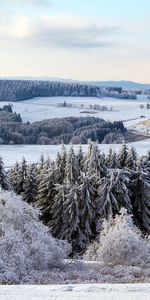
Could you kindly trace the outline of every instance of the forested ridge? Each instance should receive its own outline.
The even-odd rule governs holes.
[[[0,163],[0,184],[3,189],[13,189],[17,195],[21,195],[24,201],[41,209],[41,219],[48,227],[53,236],[59,239],[63,239],[69,241],[72,245],[75,252],[85,251],[90,242],[98,239],[102,229],[103,220],[112,217],[114,218],[119,212],[121,208],[125,208],[129,214],[132,214],[134,223],[142,232],[145,235],[150,233],[150,152],[146,157],[138,158],[134,148],[128,149],[124,144],[118,155],[110,149],[109,154],[105,156],[99,149],[96,143],[90,143],[86,154],[82,153],[82,148],[80,145],[78,152],[74,153],[72,144],[67,152],[64,145],[62,145],[62,150],[58,153],[55,161],[51,161],[49,157],[46,159],[42,156],[38,165],[28,165],[24,158],[21,164],[16,163],[15,167],[9,171],[9,177],[4,171],[2,159]]]
[[[127,131],[121,121],[112,122],[106,121],[102,119],[93,117],[76,117],[58,118],[46,120],[35,122],[30,124],[30,122],[24,123],[22,121],[20,114],[13,113],[10,105],[5,105],[0,111],[0,120],[1,124],[0,131],[0,144],[43,144],[47,145],[52,144],[60,144],[62,141],[66,144],[70,143],[76,144],[80,143],[85,145],[88,141],[88,139],[101,143],[108,134],[114,133],[116,137],[119,133],[123,134]]]
[[[98,86],[79,83],[71,83],[50,81],[26,80],[0,80],[0,101],[18,101],[25,100],[36,97],[54,97],[63,96],[68,97],[66,96],[77,97],[98,97],[105,96],[118,98],[123,99],[136,99],[136,94],[133,92],[125,91],[119,87],[109,87],[103,88]]]

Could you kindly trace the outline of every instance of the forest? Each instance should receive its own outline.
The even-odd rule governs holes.
[[[79,83],[54,82],[50,81],[26,80],[0,80],[0,101],[18,101],[25,100],[36,97],[55,97],[62,96],[69,97],[67,96],[74,97],[104,97],[102,96],[113,97],[123,99],[137,99],[136,93],[130,91],[125,91],[119,87],[107,87],[103,88],[98,86]]]
[[[73,146],[70,145],[68,152],[63,144],[60,152],[58,152],[57,157],[55,161],[51,161],[49,157],[45,158],[42,155],[39,164],[28,165],[24,157],[20,164],[17,163],[7,174],[4,170],[2,159],[0,165],[0,183],[2,188],[7,190],[12,189],[16,194],[21,196],[24,201],[40,209],[42,222],[49,227],[50,232],[54,237],[62,240],[66,240],[72,245],[73,253],[84,253],[90,243],[97,240],[101,232],[104,219],[114,218],[119,213],[120,209],[125,208],[129,214],[132,214],[134,223],[141,231],[144,236],[150,233],[150,153],[145,157],[139,159],[134,148],[128,149],[125,143],[117,155],[111,148],[107,156],[101,153],[96,143],[89,142],[87,154],[82,153],[82,147],[80,146],[78,152],[74,153]]]
[[[8,105],[3,107],[0,112],[0,120],[1,124],[0,131],[0,144],[43,144],[47,145],[52,144],[60,144],[62,141],[66,144],[72,143],[75,144],[81,143],[82,144],[87,144],[88,139],[101,143],[108,134],[112,133],[116,136],[120,134],[124,135],[127,131],[121,121],[112,122],[106,121],[102,119],[93,117],[74,117],[60,118],[50,119],[32,123],[29,122],[23,123],[20,114],[13,113],[11,105]]]

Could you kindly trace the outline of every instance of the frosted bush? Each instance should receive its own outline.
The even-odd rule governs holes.
[[[26,276],[40,271],[42,272],[49,270],[53,267],[61,267],[63,258],[66,258],[70,250],[70,247],[67,242],[55,240],[47,231],[47,229],[40,221],[39,223],[38,211],[22,201],[21,199],[10,192],[0,193],[0,282],[19,282]]]
[[[121,209],[121,214],[116,216],[116,217],[113,221],[112,217],[109,221],[104,221],[103,226],[103,230],[101,234],[100,240],[97,244],[90,245],[84,257],[85,259],[94,260],[100,261],[106,265],[110,265],[115,266],[115,265],[130,266],[135,266],[143,268],[150,268],[150,242],[149,238],[142,237],[141,232],[137,229],[133,223],[131,215],[128,215],[125,209]]]

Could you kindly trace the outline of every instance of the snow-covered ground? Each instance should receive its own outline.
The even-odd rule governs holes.
[[[40,121],[44,119],[63,117],[76,116],[87,116],[89,113],[81,113],[81,111],[87,110],[90,104],[94,105],[95,104],[99,104],[100,106],[104,105],[108,107],[108,109],[113,108],[113,111],[101,111],[93,115],[96,117],[105,118],[103,119],[113,121],[122,120],[132,120],[125,123],[126,126],[133,125],[141,120],[140,116],[143,115],[148,119],[150,116],[150,110],[146,109],[146,103],[148,102],[147,96],[143,95],[139,96],[137,100],[123,100],[113,98],[109,98],[105,97],[104,98],[84,97],[41,97],[18,102],[12,102],[13,107],[16,112],[21,114],[22,118],[24,122],[29,121],[31,122],[36,121]],[[79,108],[65,108],[57,107],[58,103],[62,103],[65,101],[68,103],[76,104]],[[1,107],[9,102],[0,102]],[[145,108],[141,109],[139,104],[144,104]],[[81,104],[84,104],[84,108],[80,108]],[[133,121],[132,119],[137,119]]]
[[[91,299],[98,300],[146,300],[150,300],[150,284],[80,284],[78,285],[41,285],[37,286],[37,285],[4,286],[2,285],[0,289],[0,300],[39,300],[43,299],[46,300],[54,299],[61,300],[93,300]]]
[[[39,161],[41,155],[42,153],[45,157],[49,155],[52,160],[56,158],[57,152],[61,149],[61,145],[0,145],[0,155],[2,158],[6,167],[10,167],[14,165],[16,161],[21,162],[23,155],[29,163],[35,163]],[[129,148],[133,145],[139,156],[146,155],[150,149],[150,139],[146,139],[144,140],[127,144]],[[107,154],[110,148],[111,148],[117,152],[119,151],[122,145],[120,144],[100,144],[99,147],[101,151]],[[88,145],[82,145],[82,148],[84,152],[86,152]],[[75,152],[77,150],[79,146],[74,144],[74,148]],[[70,146],[65,146],[68,147]]]
[[[146,120],[142,122],[140,122],[129,127],[131,129],[135,131],[139,132],[143,134],[150,135],[150,117],[149,115],[149,120]]]

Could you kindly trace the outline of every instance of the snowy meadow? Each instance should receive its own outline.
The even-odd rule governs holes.
[[[17,162],[21,162],[22,158],[25,157],[28,162],[31,163],[38,163],[39,160],[41,155],[43,154],[45,158],[49,156],[52,160],[56,158],[57,154],[60,150],[61,149],[61,145],[0,145],[0,154],[3,159],[5,167],[8,168],[13,167],[13,165]],[[136,150],[139,157],[143,155],[146,155],[150,149],[150,139],[145,139],[147,140],[144,140],[127,144],[128,148],[130,148],[133,146]],[[101,152],[108,154],[110,148],[118,153],[122,145],[120,144],[100,144],[98,146]],[[83,152],[86,153],[87,151],[88,145],[82,145]],[[77,145],[73,145],[74,151],[77,152],[79,146]],[[70,146],[66,145],[66,149]]]
[[[86,116],[90,113],[80,113],[89,110],[89,106],[91,105],[97,104],[101,106],[106,106],[108,109],[108,111],[98,111],[94,116],[107,120],[114,121],[135,119],[139,119],[134,121],[126,122],[126,125],[130,125],[140,121],[140,115],[144,115],[146,118],[150,118],[149,110],[146,109],[146,105],[148,100],[146,95],[141,95],[135,100],[126,100],[107,97],[100,98],[92,97],[40,97],[27,100],[26,101],[10,102],[13,106],[13,110],[21,114],[23,121],[25,122],[30,121],[28,122],[40,121],[44,119],[60,118],[72,116]],[[59,107],[58,104],[63,104],[65,100],[69,104],[75,105],[75,107]],[[8,104],[8,102],[0,102],[1,108],[4,104]],[[141,104],[145,106],[145,108],[141,109],[140,106]],[[85,107],[81,107],[82,104]]]

